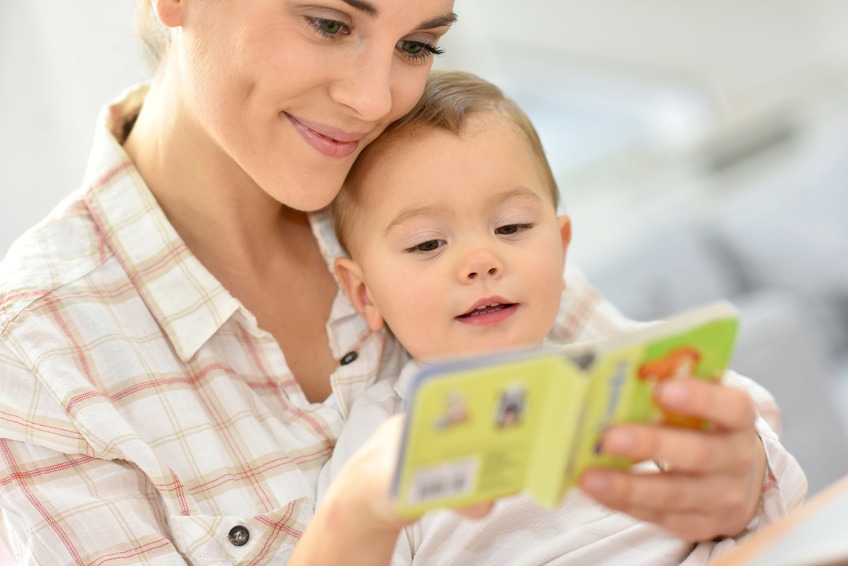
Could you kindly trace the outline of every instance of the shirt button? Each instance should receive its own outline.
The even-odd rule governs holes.
[[[340,365],[347,365],[358,359],[358,354],[356,351],[352,351],[345,354],[340,360]]]
[[[241,525],[237,525],[230,530],[228,534],[228,538],[231,544],[235,546],[242,546],[248,542],[250,537],[249,532],[247,528]]]

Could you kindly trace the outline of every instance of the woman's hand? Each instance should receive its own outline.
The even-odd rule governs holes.
[[[693,379],[679,379],[657,386],[656,398],[662,407],[672,412],[704,418],[714,426],[708,431],[657,425],[619,425],[607,431],[602,440],[602,452],[626,457],[636,461],[651,460],[662,463],[662,473],[641,473],[633,471],[594,468],[584,473],[580,481],[580,488],[604,505],[661,526],[682,538],[695,541],[708,540],[722,536],[735,536],[744,530],[758,508],[766,465],[765,450],[754,428],[756,414],[752,400],[744,391],[717,383],[710,383]]]

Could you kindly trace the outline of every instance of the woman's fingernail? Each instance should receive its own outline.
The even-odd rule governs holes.
[[[662,385],[660,388],[659,395],[660,400],[665,406],[676,407],[680,407],[684,405],[688,397],[688,391],[685,383],[678,381],[672,381]]]
[[[610,485],[610,479],[606,473],[596,471],[585,475],[581,484],[584,490],[593,495],[602,495],[609,491]]]
[[[631,450],[635,443],[635,436],[632,431],[625,429],[617,429],[607,432],[604,444],[607,451],[610,452],[620,454],[625,454]]]

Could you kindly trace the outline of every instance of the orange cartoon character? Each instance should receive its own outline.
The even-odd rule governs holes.
[[[638,378],[654,386],[667,380],[694,377],[702,354],[695,348],[688,346],[681,346],[671,351],[659,359],[644,363],[639,367]],[[702,419],[694,417],[664,412],[663,423],[672,425],[696,428],[703,425]]]

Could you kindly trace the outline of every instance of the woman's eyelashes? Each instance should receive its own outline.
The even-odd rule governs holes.
[[[395,48],[401,56],[413,62],[421,62],[444,53],[444,49],[431,43],[424,41],[408,40],[404,39],[397,42]],[[353,31],[353,27],[347,23],[332,19],[316,17],[307,17],[306,19],[315,32],[321,36],[333,40],[339,40],[345,37],[350,36]]]
[[[434,56],[441,55],[445,52],[441,47],[424,42],[407,40],[402,40],[397,43],[397,49],[401,52],[403,56],[415,61],[428,59]]]

